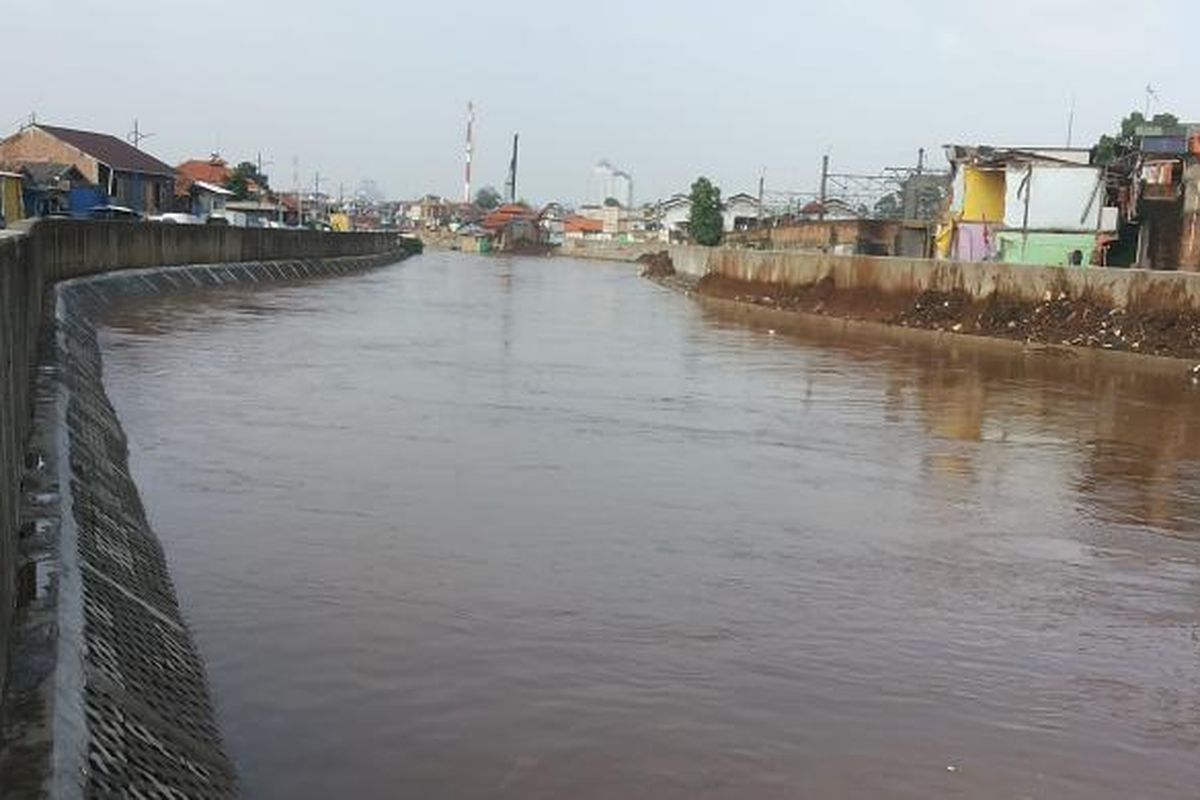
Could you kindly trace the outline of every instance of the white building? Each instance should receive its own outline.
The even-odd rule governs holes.
[[[737,230],[743,230],[756,225],[760,215],[760,205],[757,197],[744,193],[738,193],[728,197],[724,202],[722,211],[724,232],[728,233]]]

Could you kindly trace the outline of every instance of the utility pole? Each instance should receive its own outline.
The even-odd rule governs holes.
[[[295,192],[297,215],[297,228],[303,227],[303,215],[302,198],[300,184],[300,176],[298,156],[293,156],[293,183]]]
[[[320,187],[323,181],[318,170],[314,175],[314,194],[313,203],[318,217],[322,216],[325,212],[324,205],[320,197],[321,192]]]
[[[827,198],[827,189],[828,181],[830,156],[827,154],[822,157],[822,167],[819,196],[819,203],[820,207],[819,218],[822,222],[825,218],[825,206]]]
[[[765,166],[760,171],[760,176],[758,186],[757,210],[758,226],[761,227],[764,219],[764,209],[763,205],[764,201],[765,179]]]
[[[519,134],[514,134],[513,141],[512,155],[511,159],[507,186],[510,203],[515,203],[517,195],[517,176],[518,156]]]

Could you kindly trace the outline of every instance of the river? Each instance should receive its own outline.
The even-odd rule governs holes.
[[[660,798],[1195,798],[1200,781],[1200,391],[1181,380],[1067,358],[812,335],[797,339],[724,319],[691,299],[640,279],[629,265],[432,253],[393,267],[340,279],[179,295],[115,313],[102,331],[106,385],[130,439],[132,467],[208,669],[222,727],[247,797]]]

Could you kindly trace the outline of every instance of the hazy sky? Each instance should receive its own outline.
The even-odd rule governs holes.
[[[1009,144],[1064,144],[1071,96],[1075,96],[1075,142],[1089,145],[1131,108],[1141,108],[1150,83],[1166,109],[1186,118],[1200,117],[1200,97],[1193,88],[1200,61],[1193,34],[1200,26],[1200,5],[1193,0],[1020,0],[985,4],[962,0],[837,0],[825,3],[616,0],[595,3],[354,0],[207,0],[203,3],[142,0],[6,2],[2,11],[5,63],[24,72],[0,87],[0,124],[8,134],[33,110],[45,122],[125,134],[136,116],[153,136],[143,146],[171,164],[218,149],[229,160],[251,159],[261,150],[276,187],[292,187],[294,157],[307,186],[319,170],[327,192],[373,177],[390,197],[461,193],[465,105],[473,99],[478,109],[476,184],[503,185],[512,133],[521,132],[520,194],[532,200],[581,199],[596,186],[591,167],[603,157],[634,174],[639,201],[683,191],[696,175],[708,174],[728,193],[754,190],[763,168],[768,189],[814,190],[823,152],[838,171],[869,171],[915,161],[917,149],[955,141]]]

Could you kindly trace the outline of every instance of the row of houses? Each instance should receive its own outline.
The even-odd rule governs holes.
[[[370,214],[361,214],[351,205],[347,214],[322,193],[275,193],[251,180],[246,183],[245,196],[239,197],[230,188],[235,171],[218,155],[188,160],[174,167],[121,139],[108,134],[35,123],[0,141],[0,218],[9,223],[32,217],[51,216],[88,217],[114,215],[158,218],[170,221],[210,222],[257,227],[306,225],[350,229],[361,215],[365,225],[370,223]]]

